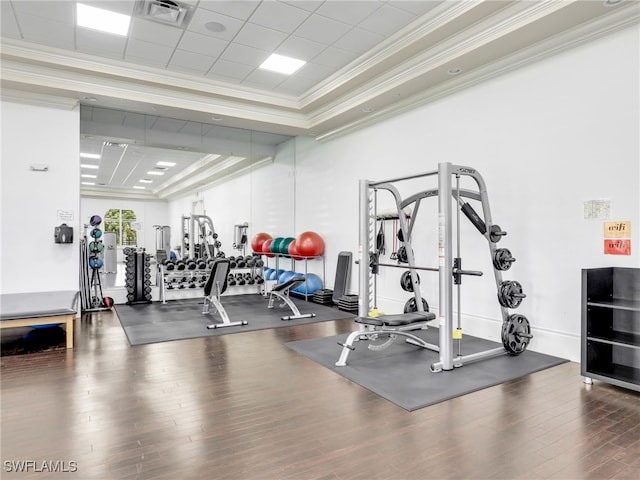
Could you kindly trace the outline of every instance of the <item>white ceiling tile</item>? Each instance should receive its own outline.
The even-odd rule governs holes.
[[[378,1],[364,0],[355,1],[353,0],[345,1],[325,1],[315,12],[315,13],[352,25],[356,25],[362,21],[383,5],[383,3]]]
[[[360,23],[357,27],[387,36],[389,36],[413,21],[418,17],[404,10],[385,4]]]
[[[124,58],[124,53],[127,37],[120,36],[83,28],[76,28],[76,37],[77,47],[79,51],[96,54],[97,55],[119,58]]]
[[[122,125],[126,127],[131,128],[144,129],[146,124],[147,119],[148,117],[146,115],[128,112],[127,112],[123,120]]]
[[[347,25],[328,18],[316,15],[313,15],[306,20],[295,32],[296,36],[304,38],[327,45],[331,44],[346,33],[351,28]]]
[[[257,69],[250,73],[245,80],[243,80],[242,84],[248,86],[262,89],[266,88],[271,89],[282,83],[285,78],[283,74]]]
[[[22,14],[37,16],[58,22],[74,25],[75,21],[75,2],[45,1],[17,1],[13,0],[12,5],[20,22]],[[2,0],[3,4],[7,0]]]
[[[178,46],[179,49],[216,58],[223,52],[228,42],[205,35],[187,31],[184,34]]]
[[[265,61],[269,56],[270,52],[243,45],[232,43],[219,58],[230,61],[240,63],[254,67],[257,67]]]
[[[253,71],[256,67],[241,63],[229,61],[224,59],[218,59],[208,73],[208,76],[214,78],[217,76],[222,76],[229,79],[241,80],[245,78],[249,73]]]
[[[126,112],[108,109],[98,108],[93,108],[92,113],[91,120],[94,122],[99,123],[121,125],[124,121],[126,116]]]
[[[247,20],[261,2],[260,1],[256,1],[242,0],[244,1],[232,0],[227,1],[221,0],[200,0],[198,7],[242,20]]]
[[[313,12],[320,6],[324,3],[324,0],[282,0],[282,3],[284,3]]]
[[[313,41],[304,39],[299,37],[291,36],[286,39],[277,49],[277,53],[308,61],[314,58],[327,48],[327,46]]]
[[[354,28],[348,32],[334,43],[334,46],[342,49],[360,54],[365,52],[381,42],[386,38],[382,35],[358,28]]]
[[[266,28],[255,24],[246,23],[235,38],[233,42],[270,51],[272,51],[280,45],[287,36],[285,33],[275,30]]]
[[[188,26],[187,30],[225,40],[231,41],[243,26],[244,22],[235,18],[206,10],[198,9],[195,13]],[[225,30],[221,32],[214,32],[206,28],[206,24],[210,22],[216,22],[226,26]]]
[[[4,2],[0,2],[0,29],[3,36],[16,37],[20,38],[20,31],[10,2]]]
[[[358,54],[354,52],[343,50],[333,46],[331,46],[312,59],[313,63],[336,68],[340,68],[357,58]]]
[[[431,10],[445,1],[441,0],[422,0],[418,1],[412,0],[392,0],[388,3],[393,6],[417,15],[420,16]]]
[[[55,21],[49,21],[41,17],[24,14],[20,14],[20,29],[24,40],[30,42],[59,48],[75,50],[75,29],[73,25],[62,23]]]
[[[325,79],[336,71],[334,68],[323,65],[312,63],[307,63],[300,68],[295,74],[295,78],[301,78],[311,80],[318,82]]]
[[[166,118],[162,117],[156,117],[150,127],[151,130],[176,133],[180,131],[188,122],[184,120]]]
[[[299,95],[305,92],[314,86],[318,82],[309,79],[297,77],[292,78],[290,77],[275,88],[275,92],[284,93],[290,95]]]
[[[249,19],[250,22],[287,33],[292,33],[304,20],[308,18],[311,12],[303,9],[280,2],[274,1],[262,2]]]
[[[134,61],[142,59],[144,64],[158,66],[166,66],[175,50],[171,47],[147,42],[133,38],[128,41],[126,50],[125,59],[128,60]]]
[[[130,37],[147,42],[176,47],[178,42],[183,34],[183,30],[173,27],[133,17],[132,22]]]
[[[173,67],[179,67],[180,70],[186,70],[191,72],[206,73],[212,65],[215,59],[215,58],[209,56],[177,49],[174,53],[170,61],[169,65]]]

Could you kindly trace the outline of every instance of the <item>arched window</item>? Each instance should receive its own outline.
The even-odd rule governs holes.
[[[132,224],[136,222],[136,215],[134,211],[126,209],[109,209],[105,215],[104,220],[104,232],[112,232],[116,234],[116,245],[121,246],[137,246],[137,231],[133,229],[133,225]]]

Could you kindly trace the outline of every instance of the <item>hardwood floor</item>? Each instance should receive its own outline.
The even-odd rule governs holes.
[[[1,357],[1,478],[162,479],[369,480],[434,479],[638,479],[640,470],[640,394],[597,382],[590,387],[583,384],[577,363],[572,362],[410,413],[288,349],[284,342],[348,332],[355,328],[351,319],[135,347],[130,347],[114,313],[98,313],[77,321],[75,349]],[[59,468],[76,471],[46,475],[41,468],[57,461]],[[15,473],[18,460],[36,462],[29,472]]]

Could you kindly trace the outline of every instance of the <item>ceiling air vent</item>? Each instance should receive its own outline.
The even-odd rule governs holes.
[[[183,5],[178,2],[171,0],[138,0],[136,7],[136,16],[147,20],[156,22],[181,28],[185,28],[191,18],[193,7],[189,5]]]

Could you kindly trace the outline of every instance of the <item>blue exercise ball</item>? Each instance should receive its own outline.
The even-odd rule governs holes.
[[[282,284],[286,282],[292,278],[295,274],[297,272],[291,271],[284,271],[278,278],[278,284]]]
[[[284,273],[284,270],[280,269],[276,270],[273,270],[268,278],[265,279],[270,280],[278,280],[279,276],[283,273]]]
[[[269,268],[265,268],[263,273],[265,281],[271,279],[269,278],[274,270],[275,269]]]
[[[323,284],[322,280],[318,275],[310,273],[306,275],[306,281],[292,290],[297,293],[310,295],[314,293],[319,289],[323,288]]]

